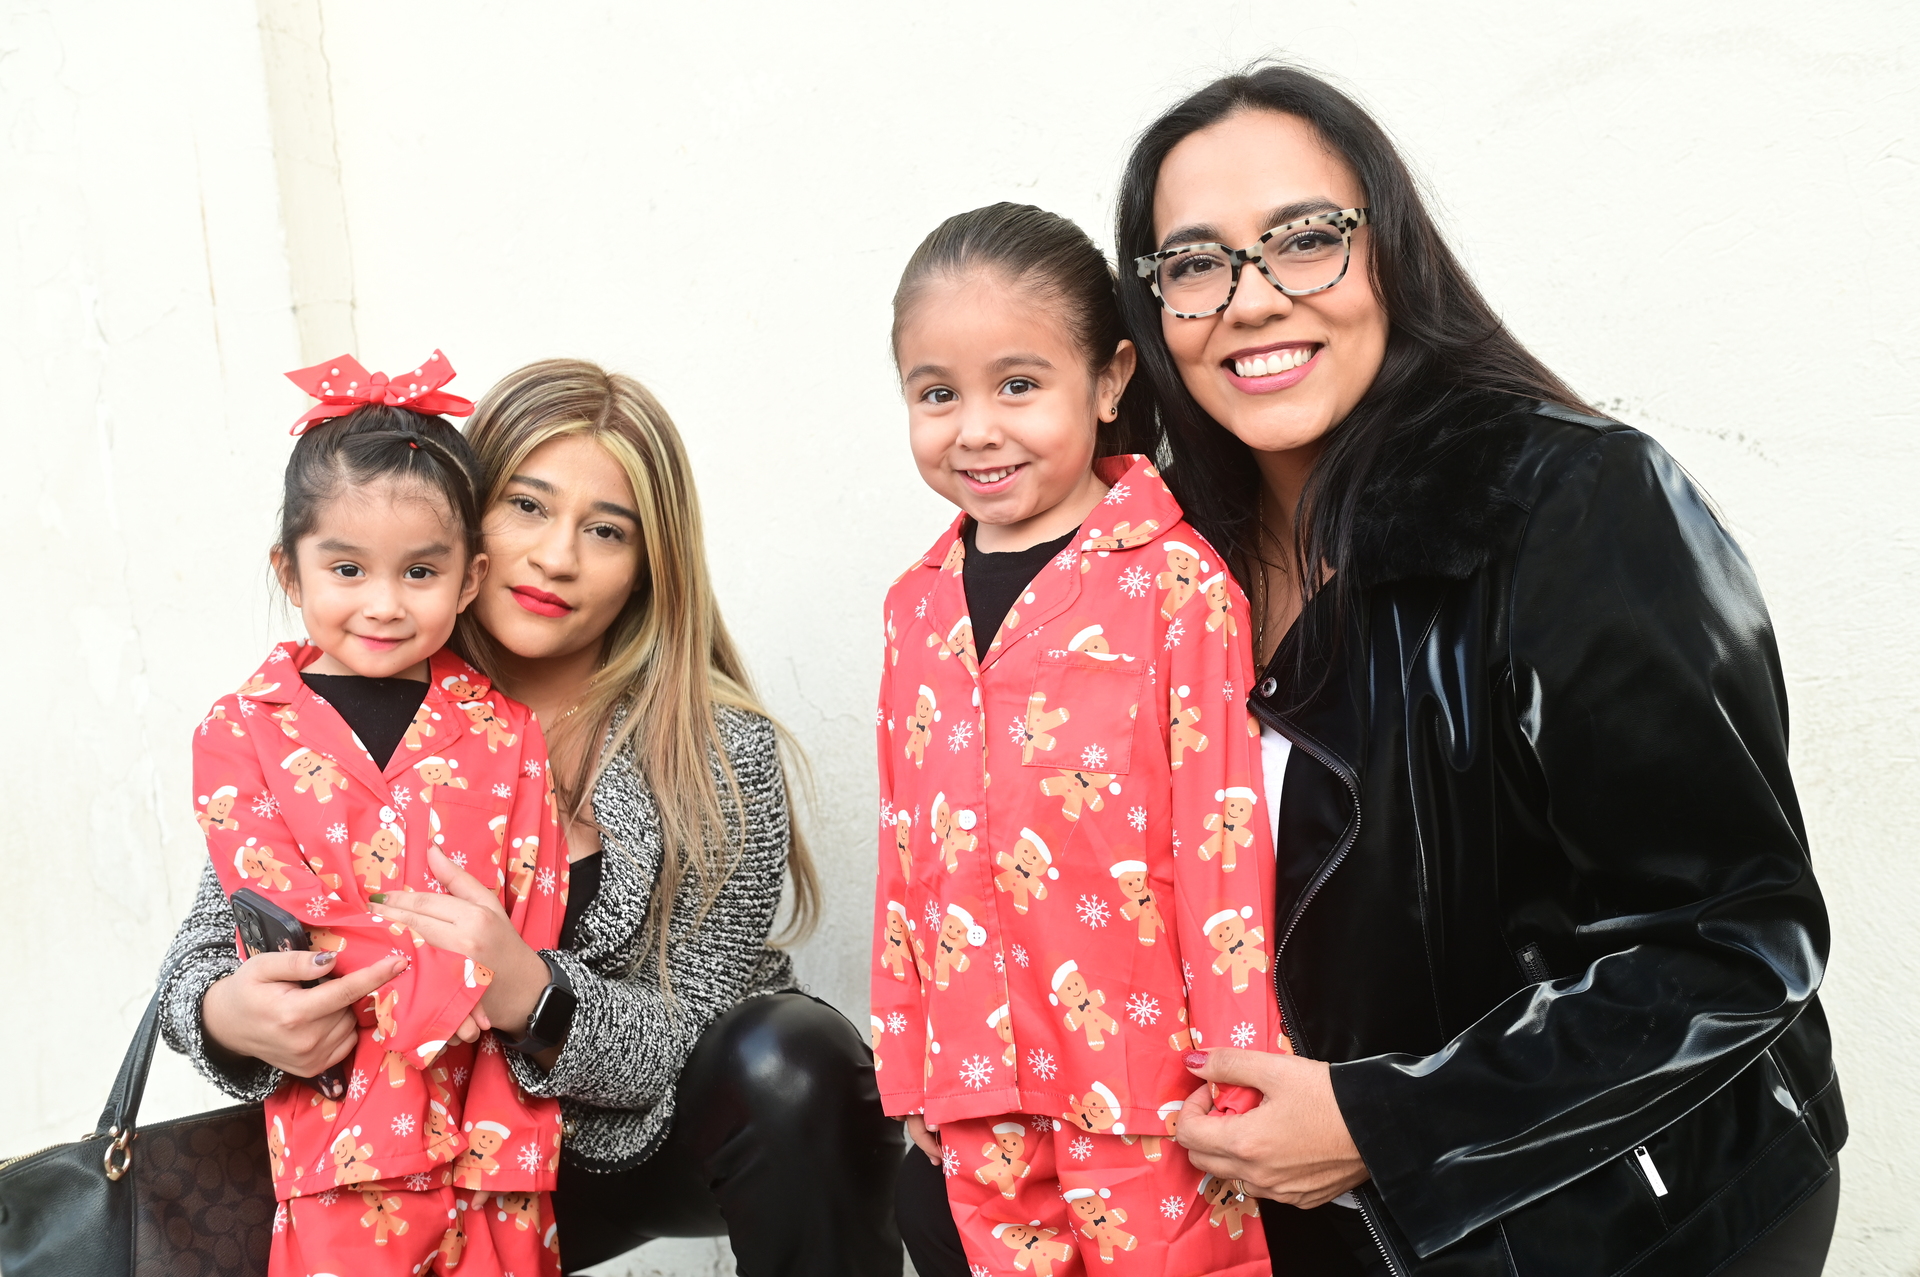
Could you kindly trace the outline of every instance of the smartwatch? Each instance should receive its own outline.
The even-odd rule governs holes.
[[[542,992],[530,1016],[526,1035],[516,1040],[499,1035],[507,1048],[526,1056],[536,1055],[564,1041],[571,1025],[577,1006],[577,997],[565,969],[546,952],[541,952],[540,956],[549,973],[549,983]]]

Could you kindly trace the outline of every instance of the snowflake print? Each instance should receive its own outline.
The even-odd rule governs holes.
[[[552,868],[544,866],[539,872],[536,878],[536,885],[542,895],[551,895],[557,886],[557,877]]]
[[[1183,1198],[1176,1196],[1168,1196],[1161,1201],[1159,1205],[1160,1213],[1169,1220],[1178,1220],[1186,1213],[1187,1203]]]
[[[1037,1133],[1050,1133],[1056,1129],[1056,1123],[1051,1117],[1036,1115],[1028,1115],[1029,1123]]]
[[[1171,834],[1171,848],[1173,853],[1176,857],[1180,854],[1183,845],[1178,829]]]
[[[1134,831],[1139,832],[1145,829],[1148,817],[1146,809],[1141,806],[1135,806],[1128,812],[1127,823]]]
[[[280,805],[277,799],[271,793],[263,792],[252,799],[251,810],[255,816],[265,819],[269,819],[277,815],[280,810]]]
[[[448,854],[448,858],[460,868],[465,869],[467,861],[464,851],[455,851]]]
[[[511,786],[503,782],[499,782],[494,784],[491,791],[494,796],[502,798],[510,798],[512,794],[512,790]]]
[[[942,910],[940,905],[937,901],[929,900],[926,905],[923,915],[930,931],[936,931],[940,929],[942,918]]]
[[[1084,768],[1093,771],[1100,771],[1108,760],[1107,752],[1101,747],[1096,744],[1086,746],[1083,750],[1081,756],[1081,763]]]
[[[895,811],[893,805],[889,799],[883,797],[880,801],[879,814],[881,827],[891,827],[895,822]]]
[[[924,618],[929,603],[930,595],[921,598],[916,606],[915,613],[916,618]]]
[[[1146,1027],[1156,1023],[1161,1013],[1157,998],[1145,992],[1136,992],[1129,995],[1126,1001],[1126,1015],[1139,1026]]]
[[[469,1071],[463,1067],[456,1067],[452,1072],[452,1077],[456,1086],[464,1086],[469,1075]]]
[[[391,793],[391,797],[394,805],[404,811],[411,801],[412,793],[410,789],[404,786],[394,787]]]
[[[237,704],[243,717],[251,716],[256,712],[256,708],[252,700],[240,699]],[[326,704],[318,697],[314,697],[315,701],[321,704]]]
[[[959,1070],[963,1083],[972,1089],[981,1089],[992,1079],[994,1065],[985,1055],[974,1055],[963,1061]]]
[[[1230,1039],[1236,1047],[1245,1048],[1251,1045],[1257,1036],[1255,1028],[1248,1022],[1243,1021],[1235,1026],[1230,1035]]]
[[[402,1113],[392,1119],[391,1128],[395,1135],[404,1137],[411,1135],[415,1127],[415,1118],[410,1114]]]
[[[354,1070],[350,1077],[348,1088],[348,1095],[350,1099],[359,1099],[366,1093],[368,1082],[367,1074],[360,1070]]]
[[[991,1269],[984,1265],[969,1263],[969,1277],[992,1277]]]
[[[434,877],[428,876],[426,880],[426,885],[430,891],[444,893],[446,888]]]
[[[270,654],[268,658],[268,663],[280,663],[289,659],[288,653],[282,648],[276,647]]]
[[[1165,633],[1164,647],[1169,650],[1180,645],[1184,637],[1185,631],[1184,621],[1177,617],[1168,626]]]
[[[1110,911],[1106,902],[1094,896],[1082,894],[1079,898],[1075,911],[1082,922],[1091,928],[1096,929],[1105,927],[1109,921]]]
[[[434,1186],[432,1177],[423,1173],[414,1173],[406,1177],[407,1188],[411,1191],[426,1191]]]
[[[1115,484],[1110,489],[1102,503],[1111,505],[1120,503],[1130,496],[1130,488],[1124,484]]]
[[[523,765],[523,775],[528,779],[538,778],[542,773],[542,763],[536,759],[530,759]]]
[[[886,1027],[888,1032],[896,1036],[904,1033],[907,1027],[907,1020],[903,1013],[896,1011],[887,1016]]]
[[[285,1203],[279,1203],[276,1208],[273,1225],[273,1232],[277,1234],[284,1231],[287,1215],[287,1207]]]
[[[1084,1161],[1091,1158],[1094,1146],[1089,1136],[1082,1135],[1076,1137],[1069,1145],[1070,1155],[1076,1160]]]
[[[948,739],[949,749],[957,753],[966,748],[970,743],[974,735],[975,729],[971,722],[960,721],[953,726]]]
[[[1022,745],[1025,740],[1025,724],[1022,718],[1017,717],[1009,723],[1008,734],[1013,744]]]
[[[319,1194],[316,1199],[319,1205],[326,1207],[332,1207],[338,1200],[338,1190],[328,1189]]]
[[[1071,545],[1059,553],[1053,560],[1053,566],[1062,571],[1068,571],[1075,567],[1079,558],[1079,551]]]
[[[1029,955],[1023,946],[1015,944],[1012,950],[1013,959],[1020,967],[1025,968],[1029,965]]]
[[[325,835],[328,841],[337,844],[344,843],[348,835],[347,825],[337,822],[327,828]]]
[[[1152,576],[1142,568],[1136,565],[1128,569],[1118,580],[1119,588],[1130,598],[1139,598],[1144,596],[1152,586]]]
[[[329,910],[329,905],[326,899],[319,897],[311,897],[305,906],[305,911],[312,917],[316,919],[324,918]]]
[[[1028,1051],[1026,1061],[1028,1070],[1036,1077],[1043,1081],[1051,1081],[1057,1074],[1057,1063],[1055,1057],[1044,1049],[1034,1048]]]
[[[515,1156],[515,1161],[524,1172],[532,1174],[540,1169],[542,1162],[542,1153],[536,1144],[529,1142],[521,1146]]]
[[[997,974],[1005,975],[1005,961],[1004,954],[996,950],[993,956],[993,960],[994,968]]]
[[[498,1053],[500,1049],[496,1039],[493,1034],[483,1034],[480,1039],[480,1049],[482,1053],[490,1055]]]
[[[1193,974],[1190,962],[1183,959],[1182,963],[1183,981],[1183,987],[1190,990],[1193,980]]]
[[[942,1149],[942,1172],[945,1177],[952,1177],[958,1174],[960,1167],[960,1159],[957,1149],[947,1146]]]

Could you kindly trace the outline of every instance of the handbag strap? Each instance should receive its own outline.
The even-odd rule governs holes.
[[[94,1132],[96,1136],[117,1136],[123,1139],[132,1131],[142,1099],[159,1031],[161,990],[157,988],[128,1048],[107,1103],[100,1116]]]

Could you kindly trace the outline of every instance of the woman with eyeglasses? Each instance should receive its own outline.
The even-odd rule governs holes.
[[[1178,1136],[1199,1169],[1243,1181],[1262,1203],[1277,1272],[1431,1274],[1817,1274],[1839,1201],[1835,1155],[1847,1132],[1818,990],[1830,936],[1787,761],[1787,704],[1770,621],[1749,563],[1684,470],[1648,435],[1596,415],[1507,331],[1442,238],[1393,143],[1358,104],[1311,74],[1274,64],[1217,81],[1171,109],[1140,136],[1125,174],[1117,222],[1123,310],[1160,405],[1168,479],[1190,518],[1225,555],[1254,602],[1269,809],[1278,813],[1273,984],[1297,1057],[1213,1050],[1201,1078],[1260,1088],[1267,1102],[1246,1115],[1183,1117]]]

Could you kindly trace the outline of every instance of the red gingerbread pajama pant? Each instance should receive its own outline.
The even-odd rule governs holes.
[[[384,1183],[353,1185],[284,1202],[276,1221],[267,1277],[423,1277],[427,1274],[457,1274],[461,1277],[561,1277],[549,1193],[483,1193],[442,1187],[411,1192]]]
[[[1255,1199],[1236,1195],[1237,1185],[1213,1180],[1192,1167],[1184,1150],[1161,1130],[1143,1138],[1088,1133],[1055,1118],[1013,1113],[1001,1117],[950,1121],[939,1128],[949,1203],[973,1272],[1023,1277],[1079,1277],[1103,1273],[1180,1277],[1212,1273],[1232,1277],[1268,1277],[1271,1271]]]

